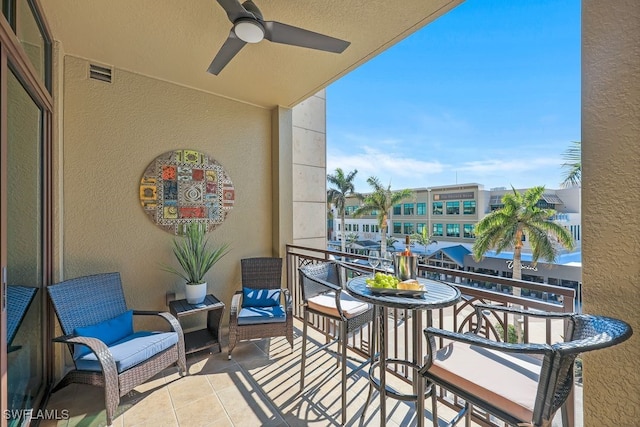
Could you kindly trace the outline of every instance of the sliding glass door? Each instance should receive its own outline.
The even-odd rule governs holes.
[[[45,301],[43,284],[43,240],[42,235],[43,221],[42,162],[42,111],[34,102],[14,74],[10,72],[7,77],[7,179],[7,299],[8,313],[7,348],[8,408],[13,416],[9,416],[9,425],[19,425],[22,421],[21,410],[32,408],[43,390],[44,378],[43,305]]]
[[[0,184],[2,191],[0,198],[0,258],[2,270],[1,320],[0,329],[0,373],[1,377],[0,398],[1,408],[0,426],[19,426],[29,422],[31,410],[39,408],[50,382],[50,360],[49,313],[45,287],[51,280],[51,134],[52,100],[49,88],[51,55],[49,38],[39,17],[38,9],[34,0],[4,0],[3,15],[0,19],[0,140]]]

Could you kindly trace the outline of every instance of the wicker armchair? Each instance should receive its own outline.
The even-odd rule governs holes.
[[[39,288],[17,285],[9,285],[7,288],[7,350],[8,353],[19,350],[22,346],[13,346],[12,343],[25,316]]]
[[[306,359],[319,351],[324,350],[335,343],[339,346],[341,369],[341,425],[346,425],[347,419],[346,407],[347,403],[347,378],[368,364],[373,356],[375,346],[373,328],[369,328],[370,336],[370,358],[364,361],[358,360],[360,364],[347,376],[347,336],[373,321],[374,314],[373,306],[352,297],[344,290],[340,272],[341,268],[349,269],[356,274],[369,274],[349,266],[336,262],[317,263],[299,268],[301,293],[303,301],[303,332],[300,389],[304,390],[304,383]],[[336,338],[323,345],[308,355],[306,349],[308,324],[310,315],[323,317],[339,324],[339,332]]]
[[[475,333],[458,333],[430,327],[425,330],[429,352],[428,360],[420,372],[430,382],[456,394],[466,402],[460,413],[448,425],[453,425],[464,416],[469,426],[472,406],[476,406],[512,425],[535,426],[551,426],[554,415],[564,404],[572,389],[574,381],[574,360],[580,353],[609,347],[623,342],[632,335],[632,328],[623,321],[607,317],[569,313],[555,313],[525,310],[517,308],[479,304],[475,306],[478,323]],[[485,310],[498,311],[548,319],[558,318],[567,320],[566,341],[551,345],[530,343],[516,344],[494,341],[478,335],[481,330]],[[434,427],[438,426],[437,405],[437,394],[432,390],[432,417]],[[444,339],[448,344],[437,351],[436,338]]]
[[[78,335],[76,331],[99,325],[128,313],[119,273],[106,273],[72,279],[52,285],[47,288],[64,335],[52,341],[67,344],[74,359],[75,369],[69,372],[55,387],[52,393],[72,383],[88,384],[105,388],[105,401],[107,424],[111,425],[121,397],[170,365],[177,365],[182,376],[186,373],[186,365],[183,332],[177,319],[169,313],[152,311],[133,311],[132,315],[159,316],[169,323],[172,331],[163,333],[148,332],[140,331],[107,345],[103,340],[87,335]],[[147,358],[139,361],[131,358],[131,353],[145,354]],[[87,354],[80,357],[78,351],[80,349]],[[86,352],[85,346],[91,350]]]
[[[241,259],[242,290],[256,289],[267,290],[280,290],[280,295],[275,296],[281,301],[276,307],[248,308],[242,291],[237,291],[232,298],[229,325],[229,339],[228,358],[231,359],[232,352],[238,341],[253,339],[266,338],[284,336],[288,341],[293,351],[293,324],[292,301],[289,290],[281,288],[282,258],[258,257]],[[271,314],[274,309],[278,309],[281,315],[274,318]]]

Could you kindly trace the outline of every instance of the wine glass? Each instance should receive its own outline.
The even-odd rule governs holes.
[[[381,267],[386,274],[392,263],[392,253],[388,251],[385,251],[380,259]]]
[[[373,274],[375,277],[376,270],[375,272],[376,267],[380,264],[380,255],[379,251],[372,250],[374,251],[369,251],[368,256],[368,263],[372,266],[373,270]]]

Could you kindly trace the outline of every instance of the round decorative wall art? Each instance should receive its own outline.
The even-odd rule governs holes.
[[[207,231],[211,231],[223,222],[229,211],[234,207],[235,193],[233,184],[227,173],[219,163],[212,158],[198,151],[183,149],[165,153],[159,156],[148,165],[141,179],[139,192],[140,202],[146,214],[159,226],[165,230],[175,234],[181,234],[185,224],[196,222],[206,224]]]

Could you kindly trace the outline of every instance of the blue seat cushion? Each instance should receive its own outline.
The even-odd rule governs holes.
[[[133,334],[133,310],[129,310],[113,318],[92,325],[74,328],[74,333],[79,336],[96,338],[100,340],[108,346],[132,334]],[[75,345],[73,358],[76,360],[91,352],[88,346],[80,345]]]
[[[160,332],[138,331],[110,345],[109,349],[115,360],[118,373],[123,372],[130,368],[175,345],[178,341],[178,334],[175,332]],[[94,353],[90,353],[76,360],[76,368],[80,370],[98,371],[102,370],[101,366]]]
[[[238,325],[249,325],[256,324],[275,323],[286,322],[286,313],[281,304],[277,306],[269,307],[250,307],[242,308],[238,314]]]
[[[280,289],[256,289],[243,287],[243,292],[242,307],[272,307],[280,305]]]

